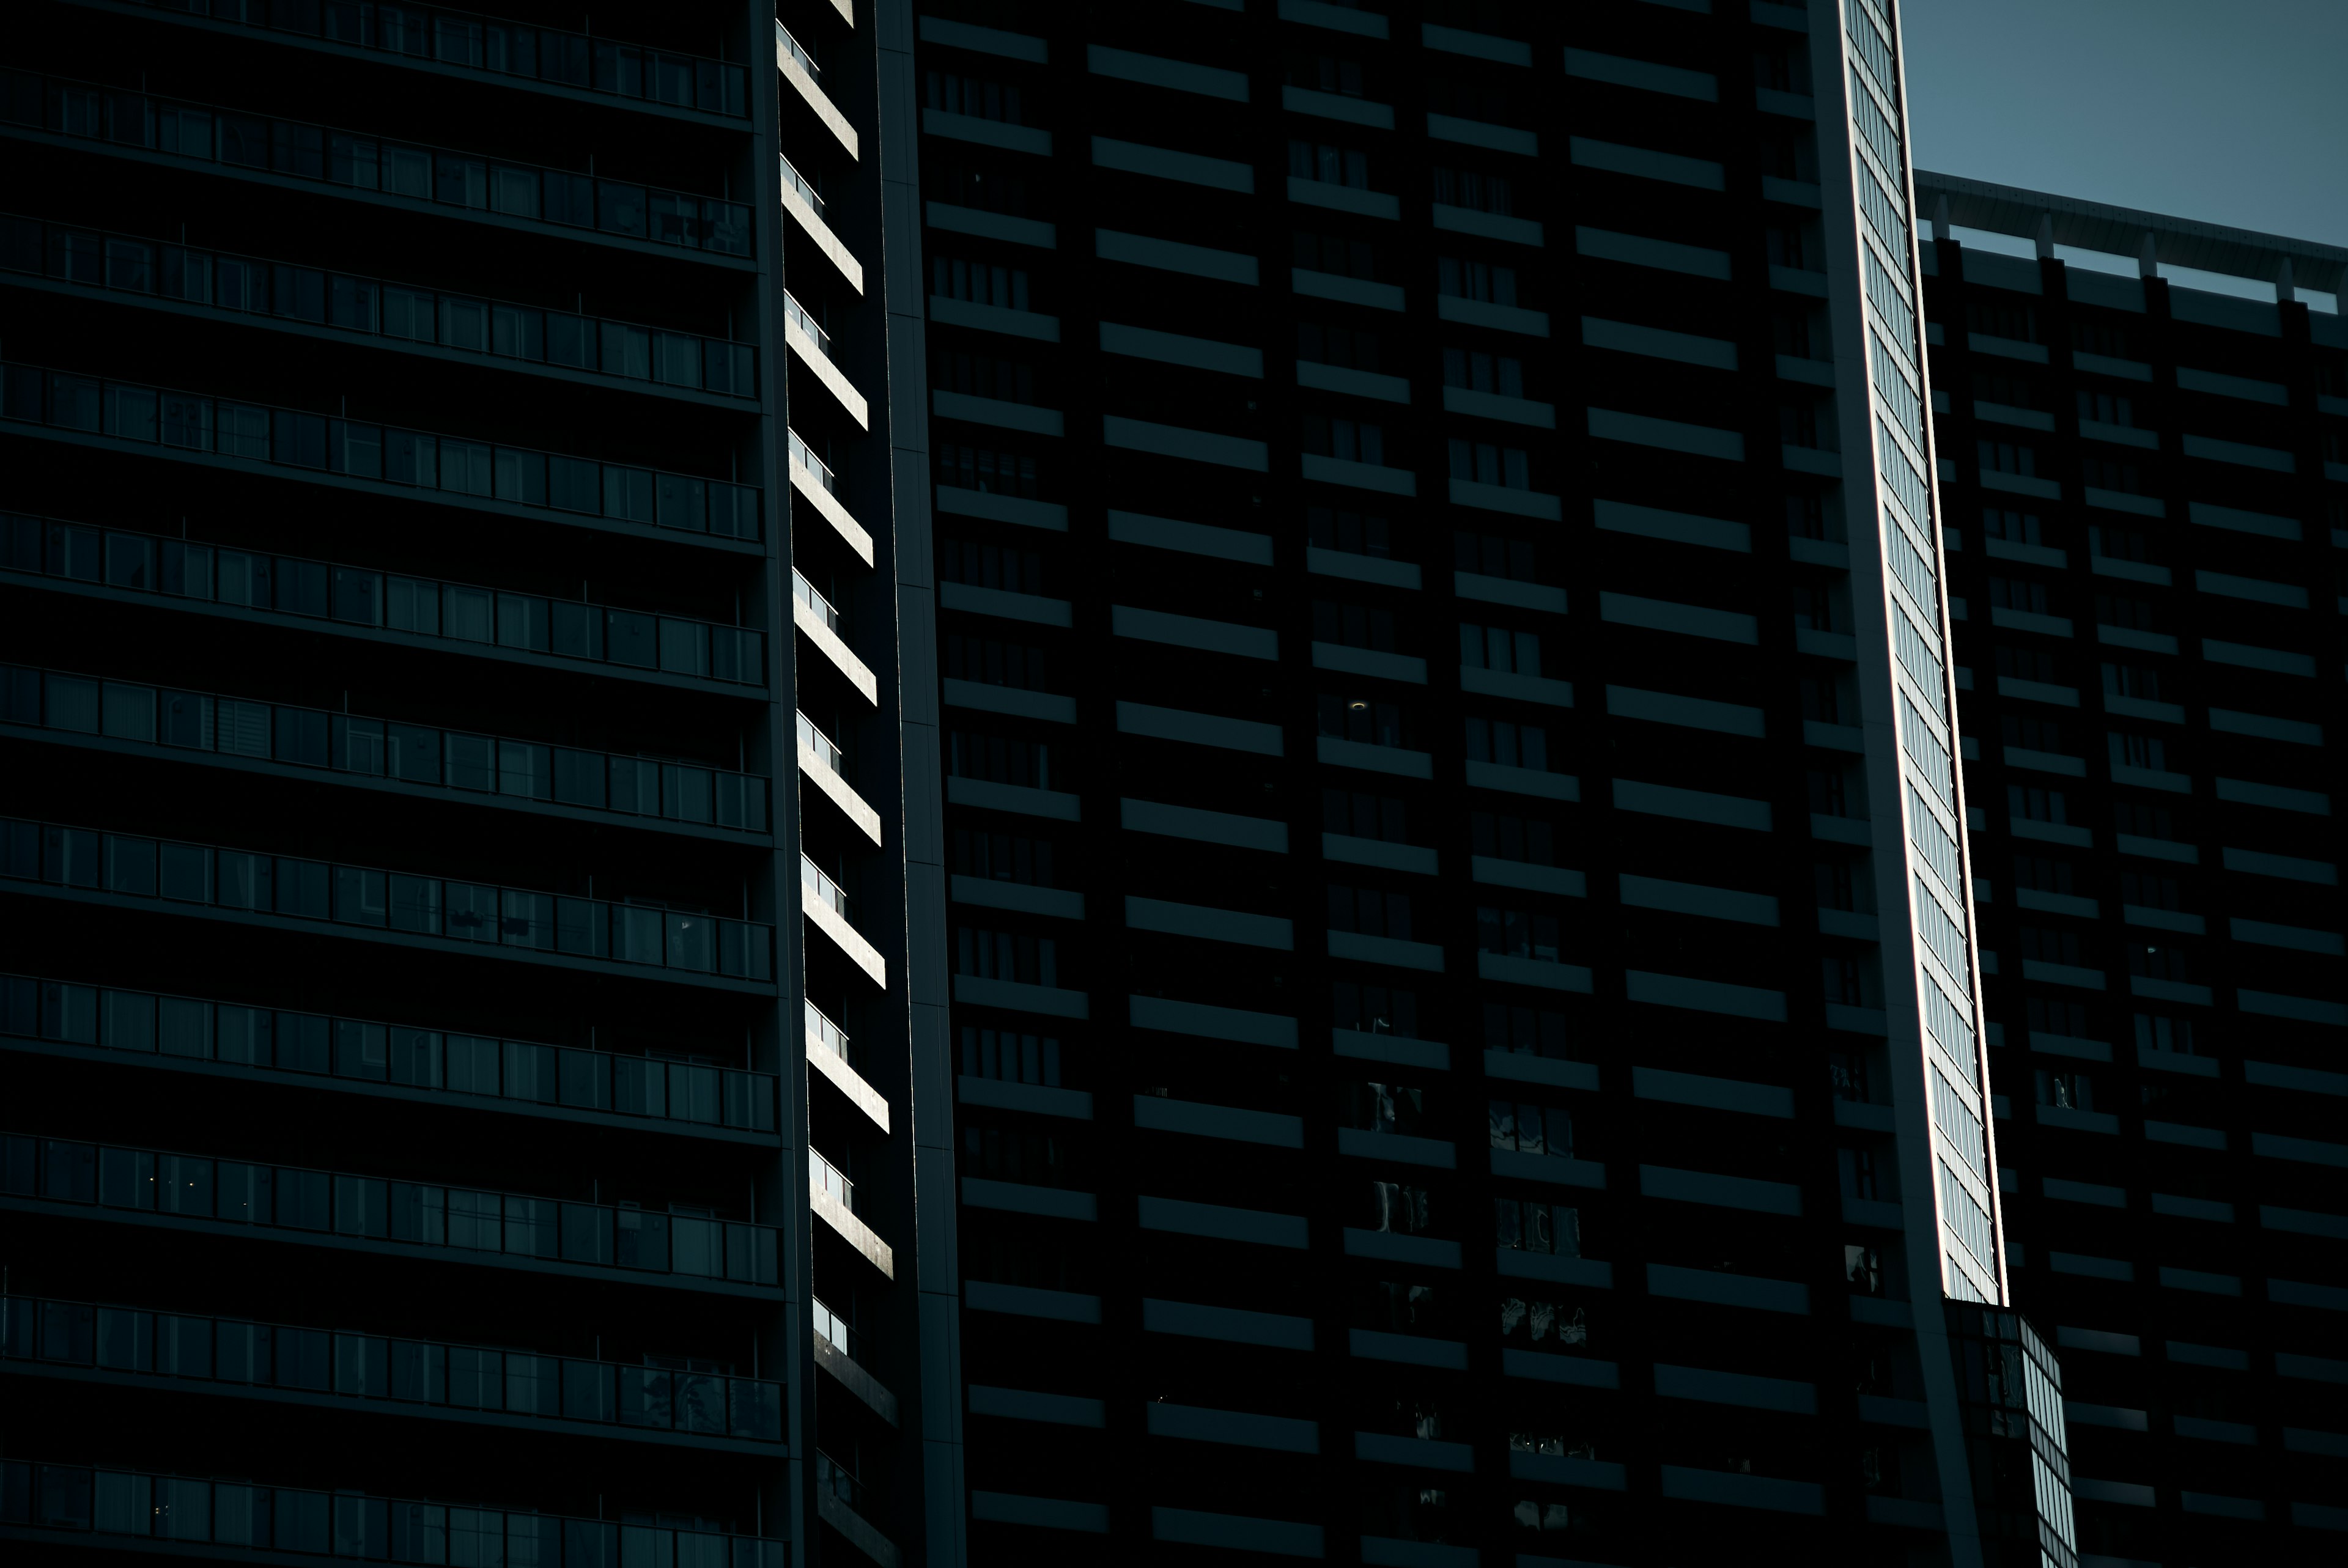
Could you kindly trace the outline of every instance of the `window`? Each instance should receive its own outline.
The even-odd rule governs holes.
[[[2131,975],[2149,979],[2187,983],[2193,981],[2198,968],[2188,950],[2175,946],[2131,943],[2128,948],[2128,968]]]
[[[1835,817],[1846,817],[1849,814],[1849,799],[1846,777],[1842,772],[1813,769],[1807,773],[1807,789],[1810,809],[1814,814]]]
[[[2105,694],[2157,702],[2161,701],[2160,671],[2155,667],[2106,662],[2100,666]]]
[[[938,542],[938,571],[942,580],[1024,593],[1041,594],[1044,587],[1041,553],[948,538]]]
[[[1433,200],[1437,204],[1459,207],[1498,216],[1509,216],[1515,212],[1513,181],[1507,176],[1437,165],[1433,171]]]
[[[1298,355],[1301,360],[1373,373],[1378,370],[1378,335],[1370,330],[1308,323],[1298,323]]]
[[[1447,256],[1438,258],[1438,290],[1443,295],[1506,306],[1519,304],[1516,271],[1511,267]]]
[[[971,637],[955,634],[946,638],[946,677],[993,685],[1039,691],[1046,690],[1046,652],[1043,648],[999,639]]]
[[[1319,548],[1384,559],[1392,554],[1388,518],[1382,516],[1316,505],[1306,507],[1309,543]]]
[[[1490,1147],[1499,1150],[1572,1158],[1574,1148],[1571,1119],[1565,1107],[1494,1099],[1488,1103],[1488,1121]]]
[[[1377,1082],[1350,1082],[1338,1085],[1338,1112],[1343,1124],[1355,1130],[1418,1136],[1428,1130],[1425,1092],[1420,1088]]]
[[[1035,403],[1035,368],[1028,364],[991,355],[942,352],[932,355],[932,385],[937,389],[1025,405]]]
[[[1443,350],[1444,384],[1447,386],[1517,398],[1526,396],[1522,361],[1515,356],[1448,346]]]
[[[1975,372],[1971,379],[1973,395],[1978,401],[2022,409],[2037,410],[2043,407],[2044,401],[2039,384],[2028,376],[2009,373]]]
[[[2088,456],[2082,460],[2083,483],[2089,487],[2127,494],[2142,494],[2142,477],[2137,465],[2133,462]]]
[[[2147,873],[2127,872],[2122,876],[2123,904],[2130,906],[2175,911],[2181,908],[2179,883],[2176,877]]]
[[[946,442],[936,446],[936,480],[941,486],[1035,499],[1039,494],[1037,460],[1032,456],[985,446],[973,446]]]
[[[1405,804],[1400,798],[1333,788],[1323,788],[1324,831],[1336,835],[1396,843],[1407,843]]]
[[[1993,607],[2044,615],[2049,613],[2046,584],[2031,580],[1993,576],[1990,579],[1990,596]]]
[[[2001,717],[2002,742],[2004,745],[2029,751],[2071,755],[2063,723],[2059,720],[2007,714]]]
[[[1831,676],[1804,676],[1800,683],[1801,711],[1805,720],[1831,724],[1839,723],[1841,704],[1838,679]]]
[[[2038,891],[2067,896],[2075,893],[2073,865],[2069,862],[2044,856],[2022,854],[2014,856],[2015,880],[2018,886]]]
[[[1375,280],[1378,274],[1375,245],[1368,241],[1299,229],[1292,233],[1292,264],[1301,270],[1315,271],[1367,282]]]
[[[1554,916],[1511,907],[1486,906],[1478,907],[1478,950],[1494,955],[1554,963],[1560,961],[1560,921]]]
[[[935,110],[1014,125],[1023,124],[1021,93],[1019,87],[932,69],[925,74],[926,107]]]
[[[1537,677],[1540,672],[1540,645],[1539,633],[1463,622],[1459,629],[1462,666]]]
[[[1502,1338],[1512,1343],[1529,1343],[1536,1348],[1553,1351],[1580,1351],[1588,1349],[1589,1337],[1585,1307],[1545,1300],[1506,1297],[1500,1302],[1499,1327]]]
[[[1555,866],[1555,829],[1550,821],[1478,810],[1471,815],[1473,854],[1540,866]]]
[[[1412,939],[1410,896],[1375,888],[1330,884],[1327,889],[1327,913],[1330,930],[1407,941]]]
[[[2026,1001],[2026,1015],[2029,1030],[2033,1032],[2075,1039],[2093,1038],[2085,1003],[2074,1000],[2033,996]]]
[[[1408,744],[1400,704],[1375,701],[1367,697],[1323,694],[1316,699],[1317,729],[1320,735],[1391,747],[1403,747]]]
[[[1049,987],[1058,986],[1055,938],[986,927],[963,926],[956,928],[956,974]]]
[[[1293,138],[1289,142],[1289,172],[1292,178],[1361,190],[1371,188],[1369,154],[1364,149]]]
[[[2080,419],[2125,427],[2133,427],[2133,400],[2127,395],[2093,391],[2082,388],[2076,392],[2077,412]]]
[[[1982,515],[1985,533],[1990,538],[2029,546],[2044,545],[2042,518],[2036,514],[1999,507],[1984,507]]]
[[[1497,1242],[1500,1247],[1571,1257],[1581,1256],[1581,1238],[1578,1208],[1535,1200],[1495,1199],[1495,1219]]]
[[[1053,1187],[1075,1184],[1070,1141],[1060,1135],[1035,1131],[970,1125],[964,1129],[963,1170],[994,1179]]]
[[[1494,535],[1461,532],[1454,535],[1454,566],[1463,572],[1528,582],[1538,581],[1535,567],[1535,547],[1533,541]]]
[[[1058,1038],[966,1025],[961,1029],[962,1073],[966,1076],[1055,1087],[1062,1084],[1062,1047]]]
[[[2041,1106],[2085,1112],[2094,1111],[2096,1097],[2091,1075],[2084,1071],[2046,1070],[2041,1069],[2035,1073],[2036,1102]]]
[[[1359,59],[1322,55],[1291,56],[1286,63],[1286,85],[1314,91],[1356,97],[1364,96],[1364,66]]]
[[[2175,1051],[2188,1055],[2198,1054],[2194,1025],[2190,1020],[2137,1012],[2133,1019],[2136,1040],[2140,1050]]]
[[[1383,467],[1385,464],[1384,427],[1375,423],[1340,417],[1308,415],[1303,420],[1303,451],[1313,455]]]
[[[2060,930],[2024,925],[2019,931],[2020,947],[2025,959],[2062,965],[2076,968],[2080,966],[2081,953],[2078,932],[2071,930]]]
[[[1982,439],[1977,443],[1980,466],[1984,472],[1993,471],[2024,477],[2035,477],[2038,471],[2037,456],[2034,448],[2025,444]]]
[[[1769,90],[1810,97],[1812,90],[1807,50],[1795,44],[1769,44],[1756,50],[1755,57],[1756,86]]]
[[[1483,1005],[1485,1050],[1502,1050],[1562,1060],[1567,1056],[1567,1022],[1563,1011],[1495,1002],[1488,1002]]]
[[[2058,678],[2053,654],[2042,651],[2016,648],[2000,645],[1993,651],[1996,672],[2000,676],[2043,683],[2055,683]]]
[[[1045,887],[1054,886],[1052,841],[1015,835],[957,828],[953,839],[953,871],[959,875]]]
[[[1025,269],[988,263],[983,261],[938,255],[932,259],[932,293],[942,298],[1021,311],[1029,310],[1029,274]]]
[[[1366,1033],[1385,1034],[1406,1039],[1416,1038],[1416,997],[1414,991],[1340,980],[1332,987],[1332,1021],[1334,1028]]]
[[[2065,794],[2061,789],[2008,784],[2009,813],[2015,818],[2060,825],[2067,824],[2067,806]]]
[[[2136,351],[2135,336],[2129,327],[2121,323],[2074,315],[2071,325],[2073,347],[2076,350],[2112,358],[2134,359],[2142,357]]]
[[[932,197],[944,203],[1012,216],[1024,216],[1027,210],[1025,179],[979,165],[964,163],[950,155],[934,162],[924,160],[924,176]]]
[[[1818,907],[1851,912],[1857,908],[1858,886],[1851,863],[1847,860],[1814,862],[1814,881]]]
[[[1848,630],[1840,611],[1840,598],[1835,587],[1823,582],[1797,581],[1791,589],[1795,620],[1799,629],[1828,632]]]
[[[1780,439],[1787,445],[1818,450],[1822,443],[1818,405],[1812,402],[1787,402],[1779,407]]]
[[[2159,737],[2115,732],[2108,738],[2113,765],[2167,772],[2165,739]]]
[[[1527,449],[1452,436],[1447,442],[1450,478],[1528,491],[1530,487],[1529,457]]]
[[[1054,787],[1048,744],[1044,743],[953,729],[947,733],[949,776],[1043,789]]]
[[[1359,1189],[1364,1202],[1358,1213],[1367,1229],[1395,1234],[1426,1235],[1434,1228],[1427,1189],[1395,1182],[1370,1181]]]
[[[2122,596],[2098,594],[2096,599],[2096,614],[2098,624],[2127,630],[2152,631],[2157,624],[2155,606],[2150,600]]]
[[[1467,760],[1473,762],[1488,762],[1498,765],[1521,767],[1539,772],[1550,771],[1546,731],[1542,726],[1471,717],[1465,720]]]
[[[2175,835],[2170,810],[2166,806],[2123,799],[2116,804],[2115,815],[2116,830],[2121,834],[2168,841],[2174,840]]]
[[[2038,342],[2035,308],[2026,304],[1987,302],[1973,302],[1967,304],[1967,324],[1969,332],[1989,336],[2030,343]]]
[[[1317,641],[1383,652],[1395,652],[1395,619],[1392,610],[1316,599],[1313,603],[1313,639]]]
[[[1468,78],[1437,77],[1427,80],[1428,108],[1436,114],[1499,125],[1519,126],[1523,123],[1524,102],[1521,97],[1501,85]]]

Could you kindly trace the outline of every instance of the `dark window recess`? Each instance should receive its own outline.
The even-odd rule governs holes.
[[[2168,806],[2124,799],[2116,803],[2115,815],[2116,827],[2119,833],[2167,841],[2176,838],[2171,811]]]
[[[2124,905],[2175,911],[2181,908],[2180,886],[2177,877],[2147,873],[2127,872],[2121,876]]]
[[[932,388],[1027,405],[1035,402],[1035,368],[1028,364],[991,355],[942,352],[932,355],[931,370]]]
[[[1395,652],[1395,618],[1392,610],[1316,599],[1313,603],[1313,641],[1382,652]]]
[[[1058,987],[1056,939],[1028,933],[961,925],[955,931],[955,972],[960,975],[1023,984]]]
[[[938,570],[942,580],[1029,594],[1041,594],[1044,590],[1043,561],[1040,552],[946,538],[938,543]]]
[[[1045,743],[953,729],[947,733],[947,770],[950,776],[1041,789],[1056,788],[1049,747]]]
[[[2157,702],[2162,701],[2162,685],[2159,669],[2150,666],[2104,662],[2101,667],[2103,691],[2107,695]]]
[[[1013,125],[1024,124],[1021,89],[1016,86],[973,77],[929,69],[925,74],[925,106],[930,109]]]
[[[2029,343],[2039,343],[2036,308],[2026,304],[1976,301],[1967,303],[1966,317],[1968,332],[1981,335]]]
[[[2087,1005],[2081,1001],[2044,997],[2030,997],[2026,1002],[2026,1019],[2030,1031],[2076,1039],[2093,1038]]]
[[[1999,676],[2043,683],[2056,683],[2058,676],[2054,656],[2046,651],[2000,645],[1993,650],[1995,670]]]
[[[959,875],[1045,887],[1055,886],[1052,841],[1015,835],[956,828],[953,839],[953,871]]]
[[[2080,419],[2124,427],[2134,427],[2133,400],[2129,395],[2081,388],[2076,393],[2077,414]]]
[[[2075,350],[2113,358],[2140,359],[2136,334],[2130,327],[2122,323],[2075,315],[2071,323],[2072,344]]]
[[[1386,466],[1386,447],[1385,428],[1375,422],[1309,415],[1303,419],[1303,448],[1307,454],[1375,466]]]
[[[1542,866],[1555,866],[1555,830],[1550,821],[1478,810],[1472,816],[1472,839],[1474,854]]]
[[[986,684],[1039,691],[1047,690],[1047,656],[1045,649],[1005,640],[954,635],[946,637],[946,677]]]
[[[2144,1050],[2171,1050],[2188,1055],[2198,1054],[2195,1027],[2190,1020],[2137,1012],[2132,1019],[2137,1046]]]
[[[1385,559],[1392,554],[1389,520],[1383,516],[1317,505],[1306,507],[1309,543],[1317,548]]]
[[[1289,143],[1289,173],[1292,178],[1360,190],[1371,189],[1371,157],[1365,149],[1292,138]]]
[[[1446,256],[1438,258],[1438,290],[1442,295],[1507,306],[1519,305],[1517,272],[1513,267],[1462,258]]]
[[[1400,798],[1333,788],[1323,788],[1324,830],[1332,834],[1397,843],[1407,842],[1405,803]]]
[[[983,259],[939,255],[932,258],[932,294],[944,299],[1018,311],[1029,310],[1029,274],[1025,269],[988,262]]]
[[[1980,466],[1984,472],[1996,472],[2023,477],[2036,477],[2039,470],[2037,454],[2034,448],[2025,444],[1982,439],[1976,443]]]
[[[1403,1038],[1416,1038],[1416,995],[1409,990],[1340,980],[1332,987],[1332,1023],[1334,1028],[1365,1033],[1386,1034]]]
[[[1380,272],[1373,241],[1345,236],[1300,229],[1292,232],[1292,263],[1296,268],[1364,281],[1376,281]]]
[[[1515,356],[1448,346],[1443,350],[1444,380],[1447,386],[1520,398],[1526,395],[1522,360]]]
[[[1488,1103],[1488,1122],[1490,1148],[1570,1158],[1574,1153],[1574,1137],[1571,1118],[1565,1107],[1496,1099]]]
[[[1827,723],[1840,723],[1841,706],[1838,682],[1832,676],[1818,677],[1801,677],[1800,691],[1802,713],[1805,720]]]
[[[1818,159],[1815,134],[1766,123],[1757,140],[1756,149],[1764,174],[1787,180],[1813,183],[1818,180]]]
[[[1821,908],[1846,911],[1856,911],[1859,884],[1850,862],[1847,860],[1814,862],[1814,880],[1818,904]]]
[[[2128,969],[2132,976],[2177,982],[2193,982],[2199,968],[2187,949],[2176,946],[2131,943],[2128,947]]]
[[[1032,1131],[970,1125],[963,1130],[963,1172],[996,1180],[1056,1187],[1076,1184],[1072,1142],[1061,1135]]]
[[[961,1072],[966,1076],[1059,1088],[1062,1083],[1062,1044],[1058,1038],[965,1024],[961,1030]]]
[[[2154,603],[2149,600],[2124,596],[2098,594],[2095,600],[2097,623],[2120,629],[2150,631],[2156,630],[2158,619]]]
[[[1534,541],[1495,535],[1461,532],[1454,535],[1454,565],[1460,571],[1527,582],[1539,581],[1535,565],[1536,554]]]
[[[1509,177],[1489,172],[1437,165],[1433,170],[1433,200],[1439,205],[1456,206],[1497,216],[1509,216],[1515,214],[1514,181]]]
[[[2027,410],[2039,410],[2044,408],[2044,393],[2035,379],[2017,374],[1976,371],[1971,379],[1973,395],[1979,401]]]
[[[1343,1126],[1385,1133],[1420,1135],[1433,1131],[1428,1115],[1426,1092],[1420,1088],[1389,1083],[1355,1081],[1339,1084],[1337,1111]]]
[[[2044,543],[2043,522],[2038,515],[2008,508],[1986,507],[1982,514],[1986,537],[2021,545],[2041,546]]]
[[[2019,928],[2020,948],[2025,959],[2077,967],[2081,965],[2081,949],[2079,935],[2076,931],[2025,926]]]
[[[1025,216],[1028,211],[1026,179],[979,164],[963,162],[948,159],[924,170],[929,196],[944,203],[1011,216]]]
[[[1309,323],[1298,323],[1298,357],[1304,362],[1323,364],[1366,372],[1378,371],[1378,338],[1375,333],[1367,329]]]
[[[2018,819],[2065,825],[2068,824],[2067,799],[2063,790],[2045,787],[2008,784],[2009,811]]]
[[[1580,1352],[1588,1349],[1590,1343],[1586,1307],[1577,1305],[1509,1296],[1499,1302],[1499,1327],[1502,1339],[1510,1344],[1528,1343],[1542,1350]]]
[[[1797,44],[1769,44],[1756,50],[1755,56],[1755,80],[1756,87],[1809,97],[1813,93],[1807,50]]]
[[[1520,128],[1526,119],[1526,97],[1501,85],[1464,77],[1438,76],[1427,80],[1428,108],[1434,113],[1457,118]]]
[[[1344,696],[1323,694],[1316,699],[1318,734],[1389,747],[1403,747],[1408,744],[1405,715],[1399,703],[1375,701],[1365,696]]]
[[[936,479],[943,487],[1034,499],[1040,495],[1038,466],[1035,456],[991,447],[942,443],[935,448]]]
[[[1815,814],[1835,817],[1844,817],[1849,815],[1849,794],[1846,778],[1842,771],[1812,769],[1807,772],[1807,780],[1810,810]]]
[[[1796,624],[1801,629],[1827,632],[1841,632],[1849,630],[1839,608],[1839,600],[1835,588],[1828,583],[1804,581],[1794,584],[1791,590]]]
[[[2074,867],[2070,862],[2045,856],[2021,854],[2014,856],[2014,875],[2017,886],[2037,891],[2068,896],[2075,893]]]
[[[1367,1181],[1356,1187],[1354,1222],[1371,1231],[1409,1235],[1433,1234],[1438,1217],[1427,1189],[1396,1182]]]
[[[1467,761],[1549,772],[1548,733],[1542,726],[1470,717],[1465,721]]]
[[[2138,466],[2133,462],[2088,456],[2082,459],[2082,481],[2086,487],[2128,494],[2143,494],[2143,477]]]
[[[1555,916],[1511,907],[1481,906],[1477,910],[1479,950],[1492,955],[1555,962],[1560,960],[1560,922]]]
[[[2047,587],[2044,582],[1993,576],[1989,580],[1992,607],[2038,614],[2050,614]]]
[[[1581,1256],[1581,1230],[1579,1212],[1575,1207],[1533,1200],[1495,1198],[1496,1239],[1500,1247],[1574,1257]]]
[[[1563,1011],[1488,1001],[1482,1006],[1485,1049],[1563,1059],[1567,1056],[1567,1019]]]
[[[1327,913],[1330,930],[1404,940],[1412,940],[1411,903],[1409,895],[1378,889],[1332,884],[1327,887]]]
[[[2095,1110],[2096,1096],[2092,1076],[2085,1071],[2042,1070],[2035,1072],[2036,1102],[2042,1106],[2086,1112]]]
[[[1287,85],[1312,91],[1357,97],[1365,94],[1365,74],[1361,59],[1317,54],[1291,54],[1285,63],[1285,80]]]
[[[2008,714],[2001,717],[2001,739],[2003,745],[2029,751],[2066,755],[2073,754],[2072,742],[2060,720]]]

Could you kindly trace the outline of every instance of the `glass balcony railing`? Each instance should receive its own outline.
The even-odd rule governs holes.
[[[202,453],[392,485],[419,493],[500,501],[522,507],[609,518],[648,527],[757,541],[760,536],[759,491],[750,487],[574,457],[17,364],[0,365],[0,417],[172,450]]]
[[[847,762],[845,753],[808,720],[804,713],[796,713],[798,747],[813,753],[831,771],[844,779],[847,775]]]
[[[136,4],[316,37],[334,43],[644,101],[736,117],[747,115],[745,68],[737,65],[438,7],[365,3],[361,0],[303,0],[263,5],[256,0],[130,0]]]
[[[656,907],[622,904],[27,821],[0,819],[0,876],[178,903],[430,936],[460,942],[571,954],[688,972],[764,980],[771,979],[772,927]]]
[[[561,1261],[592,1267],[771,1286],[778,1280],[775,1229],[699,1214],[570,1201],[19,1135],[0,1136],[0,1191],[11,1195],[318,1235],[368,1238],[423,1248]]]
[[[410,1563],[498,1564],[534,1568],[788,1568],[788,1544],[783,1541],[653,1525],[392,1499],[348,1491],[326,1492],[118,1470],[12,1460],[0,1462],[0,1524],[65,1533],[146,1538],[245,1552],[343,1557]]]
[[[84,1368],[236,1386],[294,1389],[356,1400],[501,1412],[529,1418],[687,1433],[768,1443],[782,1441],[781,1386],[776,1382],[650,1365],[632,1365],[288,1326],[17,1296],[0,1299],[0,1356],[12,1360]]]
[[[811,1147],[808,1152],[810,1180],[814,1188],[828,1194],[851,1214],[855,1211],[853,1183]]]
[[[826,494],[838,495],[834,474],[798,436],[794,430],[788,433],[788,455],[793,465],[806,471]]]
[[[775,26],[778,46],[812,77],[819,75],[820,68],[814,58],[784,26],[778,18]]]
[[[813,185],[801,176],[787,158],[778,156],[781,183],[799,197],[819,220],[823,214],[825,202]]]
[[[828,1050],[853,1068],[856,1060],[851,1053],[850,1037],[834,1022],[810,1001],[803,1004],[808,1039],[812,1047]]]
[[[15,514],[0,513],[0,568],[260,611],[378,629],[408,636],[498,647],[759,686],[766,682],[762,632],[634,610],[386,573],[310,559],[264,554]]]
[[[830,358],[829,335],[808,313],[787,292],[784,296],[786,320],[810,337],[826,358]]]
[[[469,794],[547,801],[633,815],[764,831],[766,780],[736,773],[507,739],[10,665],[0,665],[0,721],[75,733],[96,734],[158,746],[269,760],[305,767],[439,787]]]
[[[400,197],[435,207],[488,212],[558,228],[586,231],[741,257],[753,253],[749,210],[739,203],[435,148],[393,142],[360,133],[152,97],[144,93],[13,70],[0,70],[0,121],[65,136],[133,147],[184,159]]]
[[[174,1058],[222,1062],[281,1073],[396,1085],[451,1098],[493,1098],[747,1131],[772,1132],[776,1125],[776,1077],[700,1062],[642,1057],[182,997],[0,974],[0,1029],[12,1035]]]
[[[836,635],[841,635],[841,620],[837,609],[794,568],[793,572],[794,597],[815,613],[823,625]]]
[[[0,215],[0,269],[106,290],[152,296],[244,315],[275,317],[376,337],[427,343],[495,357],[749,399],[758,396],[754,345],[487,299],[448,294],[396,282]]]
[[[860,1516],[868,1516],[867,1489],[852,1471],[827,1454],[817,1450],[817,1486],[819,1492],[829,1496]]]
[[[851,1326],[831,1309],[819,1297],[810,1296],[811,1322],[816,1337],[831,1346],[852,1361],[859,1358],[856,1354],[857,1336]]]
[[[842,889],[803,855],[801,865],[802,890],[846,920],[850,918],[849,898]]]

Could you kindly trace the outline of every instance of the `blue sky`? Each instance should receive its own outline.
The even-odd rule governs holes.
[[[1930,169],[2337,245],[2348,245],[2348,0],[1903,0],[1906,64],[1917,165]]]

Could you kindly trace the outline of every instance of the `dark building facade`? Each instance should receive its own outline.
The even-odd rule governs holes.
[[[2348,1021],[2340,925],[2343,547],[2348,547],[2348,329],[2293,296],[2348,283],[2342,250],[1937,175],[1918,175],[1919,209],[1940,226],[1924,268],[1960,691],[2014,1298],[2064,1358],[2083,1553],[2116,1563],[2321,1562],[2341,1550],[2343,1429],[2339,1343],[2348,1202],[2339,1044]],[[2188,289],[2158,275],[2163,262],[2277,285],[2267,301]],[[2036,259],[1957,242],[1952,227],[2036,240]],[[2120,272],[2056,260],[2057,244],[2119,258]]]
[[[278,1562],[326,1553],[426,1563],[758,1564],[921,1555],[925,1465],[952,1476],[921,1403],[920,1254],[951,1246],[942,1207],[915,1225],[912,1081],[922,810],[927,600],[900,624],[883,179],[890,19],[850,5],[516,5],[504,16],[336,0],[91,1],[19,7],[5,63],[0,446],[9,480],[0,656],[5,662],[5,1472],[0,1522],[15,1553],[161,1550]],[[900,637],[915,645],[914,730],[901,739]]]

